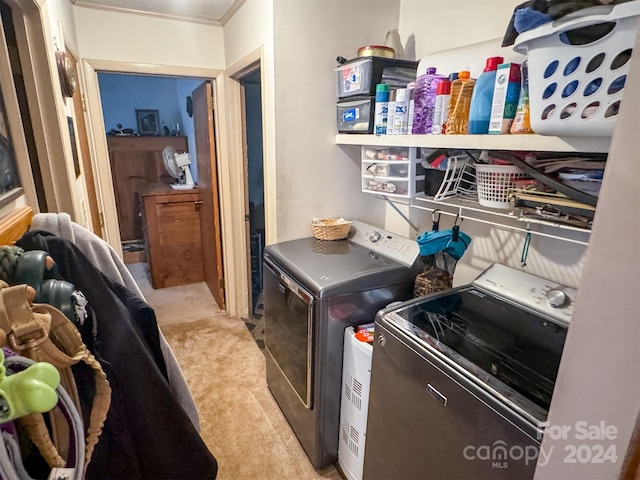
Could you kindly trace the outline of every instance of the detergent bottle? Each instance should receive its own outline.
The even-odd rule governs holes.
[[[475,80],[470,78],[470,71],[460,71],[457,79],[452,82],[450,92],[450,99],[449,112],[446,125],[445,133],[449,135],[454,134],[467,134],[467,130],[469,115],[469,109],[472,95],[475,83]]]
[[[468,129],[468,134],[488,134],[489,128],[497,67],[504,61],[503,57],[489,57],[486,61],[486,65],[483,72],[478,78],[474,88],[470,106]]]

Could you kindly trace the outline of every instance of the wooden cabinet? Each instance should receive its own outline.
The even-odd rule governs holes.
[[[149,185],[140,194],[144,224],[144,234],[153,288],[162,288],[204,281],[202,254],[200,219],[200,196],[197,189],[185,190],[173,190],[168,185]]]
[[[167,184],[176,183],[175,179],[168,174],[163,164],[162,151],[166,146],[171,146],[178,152],[186,152],[188,148],[187,137],[130,137],[108,136],[107,140],[121,239],[123,241],[141,240],[143,236],[142,231],[142,223],[139,213],[138,194],[146,189],[147,185],[161,183]]]

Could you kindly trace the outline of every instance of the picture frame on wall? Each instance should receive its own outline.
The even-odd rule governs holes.
[[[159,111],[150,109],[135,109],[138,132],[141,135],[158,135],[160,127],[159,116]]]

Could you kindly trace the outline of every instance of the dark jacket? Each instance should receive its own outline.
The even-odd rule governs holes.
[[[97,445],[87,472],[87,478],[214,479],[217,473],[217,462],[204,443],[187,415],[175,398],[163,374],[154,360],[154,356],[130,312],[99,271],[91,264],[77,247],[69,241],[46,232],[28,232],[17,244],[26,250],[39,249],[47,251],[55,261],[62,277],[73,284],[84,293],[94,313],[97,324],[96,356],[102,364],[112,388],[112,401],[103,432]],[[76,379],[83,403],[83,417],[86,414],[93,387],[91,379],[83,379],[81,369]]]

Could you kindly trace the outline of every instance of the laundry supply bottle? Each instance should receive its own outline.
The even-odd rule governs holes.
[[[450,102],[450,96],[451,82],[447,79],[442,79],[437,85],[434,117],[432,125],[432,134],[438,135],[443,133],[443,128],[446,124],[446,120],[448,115],[448,111]]]
[[[399,88],[396,93],[395,111],[393,129],[393,135],[402,135],[407,134],[408,126],[407,127],[409,104],[409,90],[406,88]]]
[[[431,133],[431,129],[435,105],[436,90],[437,84],[434,84],[434,80],[444,78],[437,74],[435,67],[428,67],[426,73],[417,78],[414,93],[414,113],[412,129],[412,134],[424,134]]]
[[[478,78],[474,88],[470,106],[468,129],[468,134],[487,134],[489,130],[489,125],[490,121],[497,66],[504,61],[503,57],[488,57],[483,73]]]
[[[394,135],[394,124],[396,105],[396,101],[397,89],[390,89],[389,93],[388,106],[387,126],[386,131],[386,135]]]
[[[374,115],[374,134],[379,135],[386,134],[388,114],[389,84],[376,84],[375,108]]]
[[[454,80],[451,85],[449,111],[446,126],[446,134],[467,134],[467,130],[469,117],[469,110],[474,87],[476,81],[470,77],[470,71],[460,71],[458,79]]]
[[[407,134],[412,134],[413,122],[414,115],[415,111],[415,82],[410,82],[407,86],[409,93],[409,104],[407,126]]]
[[[530,122],[529,89],[528,88],[528,63],[525,59],[521,66],[521,86],[519,98],[515,116],[510,129],[510,134],[530,134],[535,133],[531,127]]]

